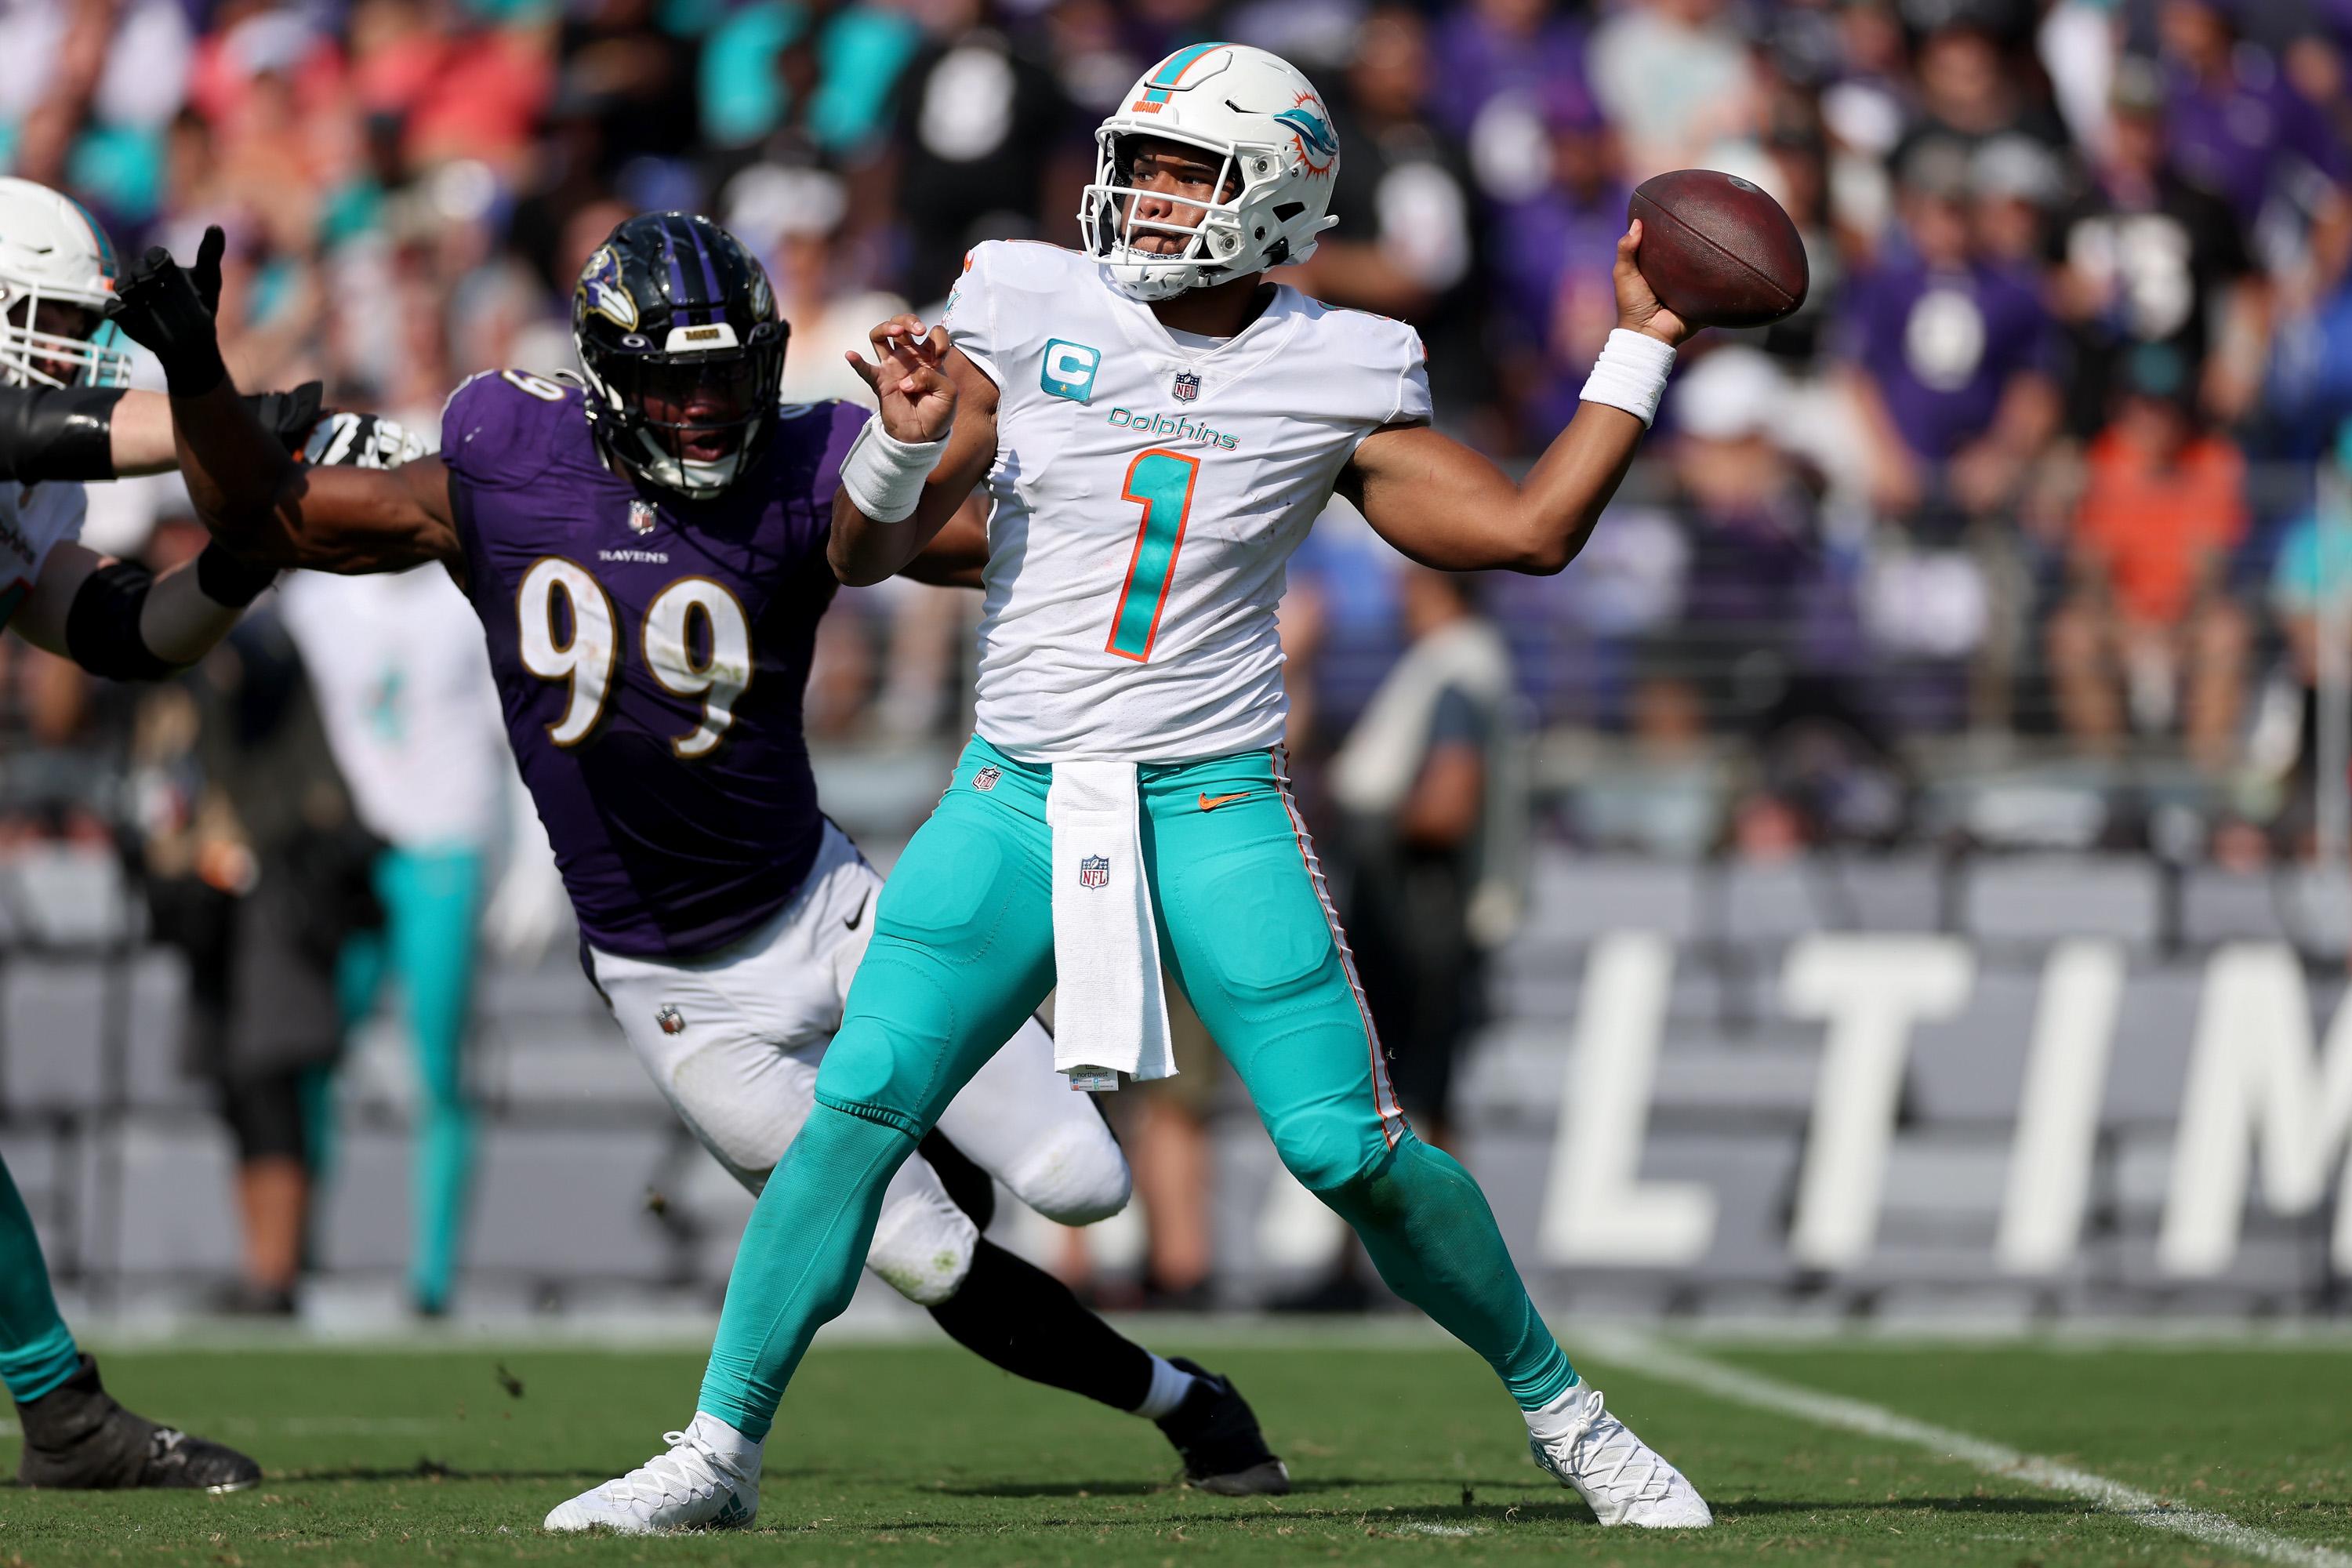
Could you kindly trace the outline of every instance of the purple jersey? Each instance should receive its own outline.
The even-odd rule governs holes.
[[[2049,373],[2053,353],[2053,323],[2029,280],[1980,261],[1952,269],[1931,268],[1915,257],[1899,255],[1879,268],[1855,275],[1844,302],[1844,354],[1874,381],[1897,430],[1916,455],[1934,463],[1947,460],[1987,432],[2011,379],[2022,373]]]
[[[749,934],[792,900],[817,852],[822,825],[802,726],[803,695],[816,625],[836,585],[824,556],[839,463],[866,415],[837,402],[785,408],[763,460],[720,499],[702,503],[640,489],[608,468],[591,437],[578,387],[510,372],[477,375],[455,393],[444,412],[442,451],[472,600],[484,626],[511,744],[548,833],[585,941],[617,955],[672,959],[707,954]]]
[[[2227,198],[2243,223],[2253,223],[2274,191],[2298,163],[2336,184],[2346,180],[2348,167],[2344,147],[2322,111],[2283,79],[2267,54],[2250,50],[2242,55],[2230,82],[2216,87],[2176,68],[2170,79],[2165,118],[2173,160],[2189,178]]]

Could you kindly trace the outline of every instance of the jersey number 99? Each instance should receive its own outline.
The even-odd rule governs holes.
[[[724,586],[708,578],[689,576],[665,586],[647,605],[639,639],[645,668],[663,689],[681,698],[701,698],[702,710],[694,730],[670,741],[674,754],[688,761],[710,754],[733,721],[733,704],[750,683],[752,668],[750,626],[740,602]],[[518,593],[520,659],[527,670],[543,680],[567,683],[565,710],[547,731],[557,746],[575,746],[594,731],[610,699],[622,652],[618,616],[608,595],[591,574],[572,561],[543,556],[526,572]],[[560,637],[556,606],[559,596],[563,602],[566,628]],[[694,632],[698,618],[705,630],[698,640]],[[706,650],[697,658],[698,639]]]

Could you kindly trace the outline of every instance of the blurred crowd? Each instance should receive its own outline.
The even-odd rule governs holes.
[[[233,237],[224,336],[248,387],[322,377],[335,404],[381,410],[430,433],[448,389],[478,369],[569,366],[568,296],[579,263],[620,216],[656,206],[709,211],[766,258],[793,331],[786,396],[860,396],[838,353],[887,312],[935,310],[972,241],[1024,234],[1067,243],[1097,120],[1151,61],[1204,37],[1258,42],[1298,60],[1328,96],[1344,147],[1331,235],[1292,282],[1420,326],[1444,425],[1506,462],[1528,460],[1560,426],[1613,316],[1607,266],[1635,183],[1675,166],[1728,169],[1775,193],[1806,237],[1813,288],[1801,312],[1767,331],[1709,334],[1686,353],[1643,466],[1575,572],[1480,585],[1534,722],[1612,736],[1662,764],[1736,746],[1758,783],[1737,830],[1751,840],[1890,837],[1910,824],[1918,736],[1995,735],[2113,769],[2160,758],[2252,821],[2273,821],[2307,775],[2319,630],[2352,596],[2332,446],[2352,403],[2351,5],[2336,0],[19,0],[0,16],[0,157],[84,199],[125,251],[158,240],[184,253],[213,221]],[[830,625],[810,715],[822,735],[898,739],[953,731],[974,606],[940,592],[899,585],[849,596]],[[1336,750],[1408,637],[1401,563],[1339,508],[1297,564],[1288,618],[1307,754]],[[86,734],[108,700],[12,646],[0,679],[0,745]],[[175,549],[169,482],[93,498],[93,538],[109,549]]]

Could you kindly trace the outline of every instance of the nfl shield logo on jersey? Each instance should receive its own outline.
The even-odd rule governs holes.
[[[993,764],[984,766],[974,774],[971,787],[982,793],[993,792],[1002,777],[1001,770]]]
[[[657,510],[653,502],[641,499],[633,499],[630,505],[629,526],[633,533],[641,536],[648,534],[656,527]]]
[[[1175,374],[1171,390],[1176,401],[1191,402],[1196,399],[1201,389],[1202,378],[1197,373],[1190,371],[1180,371]]]
[[[673,1036],[681,1033],[686,1026],[686,1022],[680,1010],[673,1005],[665,1005],[656,1010],[655,1016],[656,1023],[665,1034]]]
[[[1109,878],[1110,862],[1106,856],[1089,856],[1080,858],[1078,881],[1082,888],[1097,889],[1107,887]]]

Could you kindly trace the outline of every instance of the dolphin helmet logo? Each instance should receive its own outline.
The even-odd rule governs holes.
[[[1298,105],[1273,115],[1274,119],[1292,131],[1308,171],[1317,174],[1328,173],[1340,152],[1337,134],[1318,104],[1310,98],[1302,98]]]

